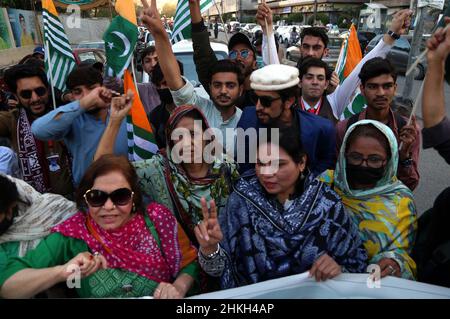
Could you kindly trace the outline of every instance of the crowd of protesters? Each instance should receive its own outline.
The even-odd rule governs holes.
[[[407,32],[412,12],[404,9],[394,14],[389,30],[375,48],[362,59],[342,84],[322,59],[327,54],[328,36],[321,27],[305,28],[300,35],[301,59],[296,67],[280,64],[273,35],[267,38],[266,23],[272,25],[272,12],[267,5],[260,3],[256,17],[264,32],[256,49],[244,34],[235,33],[228,42],[229,59],[218,60],[210,45],[209,34],[202,19],[199,1],[189,1],[195,64],[200,81],[210,97],[202,97],[183,73],[183,65],[177,60],[153,0],[151,6],[146,5],[142,21],[152,34],[156,44],[142,51],[143,68],[151,80],[138,86],[139,95],[152,128],[159,151],[149,158],[138,161],[128,160],[127,116],[136,97],[131,91],[125,93],[120,79],[108,79],[97,65],[79,65],[67,76],[67,92],[56,92],[54,100],[42,59],[46,53],[40,48],[6,71],[4,77],[7,87],[0,96],[0,298],[28,298],[36,296],[129,297],[181,298],[205,292],[236,287],[306,272],[319,281],[331,279],[342,273],[366,273],[369,265],[378,265],[380,277],[392,276],[450,287],[449,214],[450,192],[447,188],[437,198],[434,206],[425,214],[427,222],[420,220],[412,192],[420,182],[418,166],[421,140],[424,148],[434,147],[450,165],[450,122],[445,113],[444,88],[445,62],[450,52],[450,31],[439,28],[428,42],[428,69],[424,83],[422,132],[413,114],[412,120],[396,112],[394,100],[397,87],[397,72],[386,56],[397,38]],[[342,120],[353,93],[358,87],[368,105],[362,112]],[[74,276],[79,276],[81,283],[74,291],[64,284]],[[256,136],[245,135],[240,141],[242,131],[256,132]],[[205,138],[212,130],[214,137]]]

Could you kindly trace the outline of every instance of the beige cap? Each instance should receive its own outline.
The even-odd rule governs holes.
[[[282,64],[273,64],[271,65],[267,65],[260,69],[253,71],[250,77],[251,85],[252,90],[270,91],[276,91],[288,88],[295,86],[299,83],[299,70],[295,67]]]

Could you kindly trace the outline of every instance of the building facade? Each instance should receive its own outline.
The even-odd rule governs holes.
[[[370,1],[358,0],[286,0],[282,1],[274,0],[266,0],[266,3],[272,8],[274,15],[278,15],[283,19],[294,13],[301,13],[303,17],[303,21],[297,21],[306,23],[307,19],[314,14],[314,7],[317,3],[317,13],[324,14],[329,17],[329,22],[334,24],[338,22],[338,18],[343,15],[353,18],[358,18],[357,14],[364,3]],[[216,0],[216,4],[223,14],[230,14],[239,21],[245,21],[245,18],[254,17],[256,13],[258,2],[257,0]],[[214,4],[209,11],[208,16],[217,17],[218,13]]]

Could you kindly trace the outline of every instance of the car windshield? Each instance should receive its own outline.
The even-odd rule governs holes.
[[[184,76],[190,80],[195,80],[193,81],[199,82],[198,77],[193,59],[193,53],[191,52],[178,52],[180,53],[175,53],[176,58],[183,64],[184,72]],[[228,58],[226,52],[215,52],[217,58],[220,60]]]
[[[340,38],[329,38],[328,48],[331,49],[340,49],[342,45],[342,43],[344,39]]]

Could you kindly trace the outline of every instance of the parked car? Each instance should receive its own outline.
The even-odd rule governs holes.
[[[249,38],[252,39],[254,38],[256,33],[259,31],[263,32],[262,31],[262,27],[259,25],[255,26],[254,28],[252,28],[250,33]]]
[[[176,57],[183,65],[184,72],[184,76],[191,81],[194,85],[195,89],[199,95],[204,97],[209,98],[209,96],[199,81],[194,61],[193,60],[193,48],[191,40],[183,40],[176,43],[171,47]],[[211,46],[216,55],[216,57],[220,60],[228,58],[228,48],[226,44],[215,42],[211,42]],[[144,72],[142,79],[142,82],[145,83],[149,81],[149,77],[147,73]]]
[[[387,58],[394,66],[399,74],[403,74],[407,71],[407,66],[411,44],[410,45],[411,37],[409,36],[402,36],[394,42],[394,45],[388,53]],[[427,65],[426,58],[417,65],[415,72],[415,80],[423,80],[425,76]],[[383,37],[383,34],[379,34],[372,39],[367,46],[364,53],[370,52]],[[426,39],[424,37],[422,45],[423,46]]]
[[[323,57],[323,61],[327,63],[330,67],[334,69],[339,56],[342,45],[344,40],[338,36],[330,36],[329,39],[328,48],[329,50],[327,55]],[[301,44],[300,41],[294,46],[289,47],[286,51],[286,59],[297,63],[300,58],[301,54],[299,48]]]
[[[231,27],[231,32],[238,32],[240,29],[240,23],[237,21],[233,21],[229,22],[229,23]]]
[[[242,32],[248,36],[248,37],[252,37],[253,31],[254,28],[258,26],[257,24],[253,23],[249,23],[242,27],[241,32]]]
[[[77,65],[83,62],[88,62],[90,63],[101,62],[103,65],[106,61],[106,57],[104,49],[88,48],[74,48],[73,52]]]
[[[103,41],[97,41],[93,42],[89,41],[83,41],[74,47],[77,48],[88,48],[105,49],[105,42]]]

